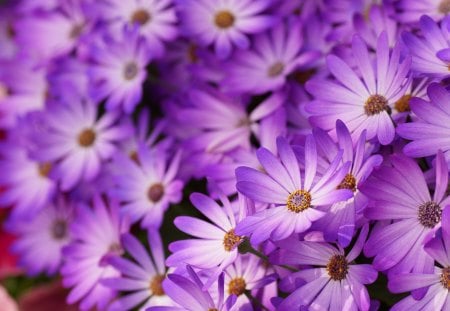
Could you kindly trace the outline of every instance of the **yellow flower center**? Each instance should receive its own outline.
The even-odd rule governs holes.
[[[302,190],[298,190],[290,194],[287,200],[287,206],[288,210],[297,213],[301,212],[311,207],[311,199],[312,201],[311,195],[308,191]]]

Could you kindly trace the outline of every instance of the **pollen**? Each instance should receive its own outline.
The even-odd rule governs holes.
[[[61,219],[57,220],[55,220],[52,226],[52,230],[51,230],[53,238],[56,240],[60,240],[66,237],[67,233],[67,222]]]
[[[126,81],[127,80],[133,80],[138,74],[139,70],[138,65],[134,62],[130,62],[126,64],[124,68],[123,75]]]
[[[150,14],[147,10],[143,9],[138,9],[140,10],[135,11],[132,16],[131,19],[132,22],[140,25],[144,25],[148,23],[151,19],[151,15]]]
[[[302,190],[298,190],[290,194],[287,200],[287,206],[288,210],[289,210],[296,213],[302,212],[310,207],[311,207],[311,199],[312,201],[311,195],[308,191]]]
[[[394,107],[397,111],[401,113],[404,112],[409,112],[410,110],[410,104],[409,106],[410,99],[413,97],[409,94],[405,94],[407,95],[402,96],[399,100],[395,102]]]
[[[85,147],[89,147],[93,145],[96,139],[96,134],[92,129],[88,128],[86,128],[79,134],[78,138],[78,142],[80,146]]]
[[[161,296],[166,295],[162,286],[162,282],[164,281],[165,277],[164,275],[157,275],[152,278],[152,279],[149,286],[150,291],[156,296]]]
[[[348,272],[348,263],[344,255],[335,255],[330,258],[330,259],[326,267],[327,272],[331,279],[337,281],[339,281],[345,279]]]
[[[389,111],[390,107],[388,106],[388,102],[386,98],[383,96],[377,94],[375,95],[371,95],[367,100],[365,103],[364,108],[366,115],[371,116],[378,114],[384,111]]]
[[[281,75],[283,72],[285,67],[283,63],[279,62],[276,62],[269,68],[268,72],[268,76],[272,78]]]
[[[42,163],[38,165],[38,167],[39,175],[43,177],[48,177],[49,174],[52,168],[52,164],[49,162],[45,162],[47,163]]]
[[[236,277],[230,281],[228,288],[228,291],[230,295],[235,294],[233,295],[239,296],[244,293],[246,288],[246,284],[245,280],[241,277]]]
[[[74,25],[71,30],[69,36],[70,39],[77,39],[82,33],[84,29],[84,25],[83,25],[77,24],[79,25]]]
[[[438,7],[438,11],[443,14],[447,14],[450,13],[450,0],[445,0],[441,1]]]
[[[348,189],[353,191],[354,193],[356,190],[356,181],[355,177],[351,174],[347,174],[342,181],[338,186],[337,189]]]
[[[423,204],[419,206],[418,219],[421,224],[425,227],[428,228],[432,228],[437,224],[440,222],[442,213],[441,207],[435,202],[431,201],[429,202],[423,203]]]
[[[219,11],[215,16],[214,23],[215,21],[216,26],[217,26],[222,29],[226,29],[234,25],[235,19],[234,15],[230,12],[225,10],[222,11]]]
[[[242,241],[243,240],[241,236],[239,236],[234,233],[234,229],[232,229],[226,233],[223,240],[223,245],[225,250],[229,252],[235,249]]]
[[[440,282],[444,288],[449,289],[450,289],[450,267],[445,267],[447,268],[442,269],[442,273],[440,277]]]
[[[151,186],[150,187],[147,194],[149,200],[153,202],[154,203],[158,203],[156,202],[160,201],[164,194],[164,186],[160,183],[156,183]]]

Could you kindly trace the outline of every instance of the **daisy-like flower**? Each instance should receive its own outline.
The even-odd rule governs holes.
[[[243,49],[247,49],[250,45],[250,41],[246,35],[258,33],[273,26],[276,22],[276,18],[264,13],[274,1],[270,0],[224,0],[219,2],[212,0],[178,0],[177,5],[180,15],[183,33],[197,40],[202,45],[207,45],[214,44],[216,55],[221,58],[227,58],[231,53],[234,46]]]
[[[370,307],[370,298],[364,285],[372,283],[377,279],[377,272],[370,264],[356,264],[352,262],[359,256],[368,233],[368,227],[366,224],[362,229],[360,234],[353,248],[346,254],[340,246],[336,247],[328,243],[305,241],[299,241],[295,239],[290,239],[277,244],[282,248],[271,255],[271,262],[278,264],[301,265],[309,266],[288,276],[288,278],[296,280],[296,284],[300,284],[299,288],[292,293],[276,308],[281,311],[296,310],[338,310],[357,310],[368,311]]]
[[[423,244],[427,236],[440,225],[442,208],[450,202],[450,197],[446,196],[446,191],[448,184],[448,168],[441,151],[436,157],[436,184],[434,194],[431,198],[425,178],[418,165],[411,159],[401,155],[392,155],[391,160],[391,166],[383,166],[376,170],[360,190],[370,198],[370,202],[364,214],[367,218],[375,220],[396,220],[393,223],[373,232],[364,247],[364,254],[369,257],[375,256],[373,263],[374,267],[381,271],[390,270],[391,274],[412,272],[423,273],[431,273],[433,266],[433,260],[423,249]]]
[[[409,57],[400,62],[401,47],[398,43],[390,54],[387,35],[385,31],[378,37],[375,66],[372,61],[367,46],[358,35],[354,36],[352,46],[353,55],[362,79],[340,58],[330,54],[327,59],[328,67],[337,81],[318,79],[308,81],[306,85],[308,91],[316,98],[307,104],[306,109],[311,115],[310,120],[313,125],[333,132],[336,119],[341,119],[347,126],[355,140],[360,136],[363,130],[367,129],[367,139],[377,138],[380,143],[384,145],[391,143],[395,135],[395,129],[390,114],[393,104],[403,96],[410,83],[408,76],[411,61]]]
[[[176,153],[170,161],[166,150],[158,148],[149,149],[147,146],[141,144],[135,156],[130,157],[123,154],[118,154],[115,158],[114,164],[116,168],[114,176],[116,187],[111,193],[111,196],[116,197],[122,204],[121,211],[129,217],[132,223],[142,219],[142,227],[158,227],[161,225],[164,213],[170,204],[179,202],[182,196],[183,182],[176,178],[180,163],[181,156],[180,152]]]
[[[176,119],[181,122],[188,120],[192,134],[185,142],[187,148],[194,151],[203,150],[207,152],[222,153],[241,147],[249,150],[251,146],[250,140],[252,133],[259,137],[260,121],[268,117],[283,105],[283,95],[280,93],[275,93],[261,103],[249,113],[245,110],[248,105],[243,103],[241,98],[226,97],[216,93],[199,90],[192,90],[189,94],[189,99],[192,104],[192,106],[177,110]]]
[[[175,219],[174,223],[177,228],[186,233],[197,238],[177,241],[170,244],[169,248],[172,253],[165,262],[169,266],[178,266],[188,264],[203,269],[211,269],[212,273],[205,285],[206,288],[210,286],[224,269],[236,260],[238,253],[238,245],[243,241],[242,237],[235,233],[236,219],[231,205],[229,201],[226,197],[221,198],[223,207],[208,196],[198,193],[194,193],[189,197],[192,203],[210,222],[187,216],[180,216]]]
[[[230,61],[223,83],[224,89],[235,92],[247,92],[253,94],[257,94],[276,90],[282,87],[286,81],[287,76],[296,69],[310,66],[310,63],[318,59],[319,53],[315,51],[302,51],[303,46],[302,25],[299,20],[291,20],[279,24],[268,32],[255,36],[251,50],[241,51],[237,52]]]
[[[91,207],[84,204],[77,205],[77,212],[75,220],[70,226],[70,230],[73,240],[70,244],[63,249],[63,253],[65,262],[61,269],[61,273],[63,277],[63,286],[72,288],[67,298],[67,302],[70,304],[80,301],[79,307],[83,310],[88,310],[95,307],[101,310],[105,308],[112,298],[115,296],[116,292],[110,288],[102,284],[101,280],[105,278],[119,276],[120,272],[108,264],[110,258],[123,253],[120,236],[128,230],[128,223],[119,217],[119,206],[117,202],[111,201],[104,201],[98,194],[93,198],[93,203]]]
[[[450,285],[450,208],[446,207],[442,214],[442,227],[432,239],[425,244],[425,251],[439,264],[434,266],[434,270],[427,273],[414,273],[394,275],[389,278],[388,287],[391,292],[396,293],[418,290],[427,291],[419,301],[412,295],[405,298],[392,307],[392,311],[421,310],[448,310],[450,307],[450,294],[449,296]]]
[[[269,208],[258,212],[243,219],[236,228],[236,234],[250,236],[252,244],[257,244],[268,239],[279,240],[286,238],[294,233],[301,233],[310,228],[312,223],[325,215],[327,211],[323,207],[349,199],[353,194],[351,190],[337,188],[348,172],[350,165],[349,161],[339,168],[342,157],[342,152],[338,153],[323,175],[317,175],[317,167],[318,159],[315,140],[311,134],[306,138],[305,149],[305,169],[304,174],[301,173],[298,161],[291,147],[285,139],[281,137],[277,139],[277,147],[279,155],[279,159],[265,148],[260,148],[257,152],[258,159],[266,173],[247,167],[240,167],[236,170],[237,182],[237,190],[254,201],[274,205]]]
[[[207,290],[204,289],[205,286],[197,274],[190,266],[186,266],[188,276],[187,277],[177,274],[169,274],[167,280],[163,284],[164,290],[167,294],[178,306],[174,307],[157,306],[148,308],[146,311],[197,311],[201,310],[216,311],[232,311],[236,300],[235,294],[230,296],[224,301],[224,276],[221,274],[218,281],[217,295],[214,295]]]
[[[398,11],[392,16],[396,19],[403,23],[416,24],[419,19],[424,15],[428,15],[435,20],[440,20],[445,17],[450,13],[450,1],[446,0],[423,0],[419,1],[411,0],[390,0]]]
[[[107,0],[106,3],[101,3],[102,17],[108,21],[108,27],[114,33],[120,36],[123,28],[127,26],[139,25],[139,34],[145,38],[151,53],[154,57],[159,57],[163,55],[164,51],[164,43],[175,39],[177,35],[177,29],[175,25],[177,19],[174,6],[172,4],[172,0],[133,0],[129,1],[115,0]]]
[[[140,241],[130,234],[123,235],[121,239],[124,249],[129,253],[133,260],[128,259],[121,257],[112,257],[108,262],[121,273],[121,277],[110,278],[103,280],[103,284],[115,290],[120,291],[128,292],[128,294],[122,296],[112,303],[107,309],[111,311],[118,310],[131,310],[139,305],[139,310],[144,311],[150,306],[163,305],[169,305],[171,301],[165,294],[162,284],[165,278],[166,271],[164,263],[164,251],[161,239],[157,230],[148,230],[148,240],[150,248],[150,254],[143,246]]]
[[[0,193],[0,207],[14,206],[9,217],[20,219],[26,219],[34,217],[52,198],[56,190],[56,183],[49,177],[53,167],[52,162],[37,162],[29,158],[27,151],[22,147],[15,144],[11,141],[0,143],[0,185],[3,189]]]
[[[439,26],[430,16],[422,16],[420,20],[420,27],[424,38],[420,38],[413,34],[408,32],[404,33],[403,38],[412,56],[412,64],[411,69],[421,75],[425,75],[429,77],[445,78],[449,76],[450,54],[450,17],[444,18]]]
[[[404,138],[412,141],[405,146],[403,150],[406,155],[412,157],[421,157],[435,155],[440,148],[444,153],[448,163],[450,160],[450,139],[449,135],[450,129],[450,93],[444,87],[437,83],[434,83],[429,86],[427,91],[430,103],[420,98],[411,98],[410,105],[412,111],[416,117],[413,122],[409,123],[400,124],[397,129],[397,133]]]
[[[47,72],[44,68],[36,68],[28,61],[22,60],[19,62],[10,62],[2,63],[2,67],[0,71],[0,127],[5,128],[11,128],[17,125],[17,121],[18,117],[22,117],[29,112],[43,110],[48,99],[49,95],[49,85],[46,78]]]
[[[92,84],[91,94],[96,101],[100,101],[106,98],[106,107],[111,110],[119,107],[129,114],[132,112],[142,97],[142,85],[147,76],[146,67],[150,61],[151,55],[148,44],[139,34],[135,28],[129,29],[128,28],[123,31],[121,38],[117,40],[108,40],[102,45],[92,50],[91,57],[93,63],[89,69],[89,73]]]
[[[55,175],[61,182],[62,191],[71,189],[80,181],[91,181],[99,174],[103,162],[110,158],[116,149],[116,143],[129,135],[131,129],[125,124],[119,124],[119,112],[107,112],[97,120],[97,107],[89,101],[75,101],[60,105],[55,105],[41,115],[45,128],[32,134],[35,138],[38,148],[34,152],[34,156],[41,161],[50,162],[57,162],[55,166]]]
[[[18,238],[14,243],[11,250],[19,256],[19,265],[25,268],[28,274],[33,275],[44,272],[50,275],[57,273],[62,263],[62,248],[70,242],[70,236],[68,229],[73,217],[74,206],[62,197],[58,197],[54,202],[50,203],[38,213],[35,217],[30,220],[13,220],[6,224],[9,231],[15,234]]]
[[[246,291],[250,291],[255,298],[259,290],[276,280],[276,274],[267,275],[268,270],[257,256],[251,255],[238,256],[235,262],[224,270],[225,280],[225,286],[226,296],[233,295],[237,296],[236,304],[234,306],[234,310],[254,310],[251,306],[251,302],[245,294]]]
[[[349,189],[354,193],[353,197],[346,201],[336,203],[331,206],[329,213],[315,223],[315,228],[319,228],[324,234],[325,239],[330,242],[338,241],[341,246],[347,247],[351,241],[354,234],[356,224],[368,202],[366,196],[359,191],[359,185],[363,183],[370,175],[373,169],[381,164],[383,159],[380,155],[371,155],[367,148],[365,131],[363,131],[357,142],[353,144],[350,132],[339,119],[336,123],[337,138],[337,146],[332,140],[324,131],[317,129],[313,131],[321,154],[328,158],[325,163],[331,162],[333,158],[339,151],[339,149],[343,150],[343,156],[342,160],[344,163],[348,161],[352,163],[350,170],[344,178],[338,188],[343,189]]]

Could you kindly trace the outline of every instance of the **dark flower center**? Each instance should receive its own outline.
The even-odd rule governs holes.
[[[150,201],[151,201],[154,203],[160,201],[164,194],[164,186],[160,183],[155,183],[157,184],[153,184],[149,189],[147,194]]]
[[[197,55],[197,49],[198,49],[196,45],[191,43],[188,48],[187,50],[187,54],[188,60],[192,63],[196,63],[198,60],[199,59]]]
[[[80,146],[84,147],[88,147],[92,146],[95,141],[96,137],[96,134],[92,129],[88,128],[86,129],[85,129],[79,134],[78,138],[78,142]]]
[[[135,78],[138,74],[139,69],[136,63],[134,62],[130,62],[125,65],[125,66],[123,74],[125,79],[127,80],[131,80]]]
[[[59,219],[61,220],[57,220],[53,223],[52,230],[52,235],[54,239],[59,240],[60,240],[66,237],[67,231],[67,222],[63,220]]]
[[[149,12],[148,11],[143,9],[138,9],[140,10],[135,11],[132,16],[131,19],[132,22],[141,25],[143,25],[147,23],[151,20],[151,16]]]
[[[74,25],[71,30],[69,36],[72,39],[77,39],[81,34],[84,28],[84,26],[82,25]]]
[[[49,162],[45,162],[47,163],[42,163],[38,165],[38,168],[40,176],[44,177],[48,177],[49,174],[52,168],[52,164]]]
[[[16,34],[16,32],[12,23],[10,22],[8,22],[6,26],[6,34],[8,38],[13,39],[15,38]]]
[[[442,211],[441,208],[436,202],[431,201],[429,202],[423,203],[423,204],[419,206],[418,219],[419,221],[424,227],[429,228],[433,228],[436,224],[440,222],[441,218]]]
[[[440,277],[440,281],[443,287],[447,289],[450,289],[450,267],[445,267],[447,268],[442,269],[442,273]]]
[[[290,194],[287,200],[287,206],[288,210],[297,213],[301,212],[311,207],[311,202],[312,198],[310,193],[304,190],[298,190]]]
[[[346,276],[348,272],[348,263],[344,255],[335,255],[330,258],[330,259],[326,267],[328,274],[332,280],[338,281],[346,278]]]
[[[442,0],[438,7],[438,11],[443,14],[447,14],[450,13],[450,0]]]
[[[355,177],[351,174],[350,173],[346,175],[342,181],[338,186],[337,189],[348,189],[353,191],[354,193],[356,190],[356,181]]]
[[[268,76],[271,77],[276,77],[283,73],[284,68],[285,68],[284,64],[280,62],[276,62],[269,68],[268,72]]]
[[[413,97],[409,94],[405,94],[407,95],[402,96],[399,100],[395,102],[394,107],[398,112],[409,112],[410,110],[410,104],[409,106],[410,99]]]
[[[230,27],[234,24],[235,18],[233,14],[230,12],[225,10],[223,11],[219,11],[215,16],[215,24],[220,28],[225,29]]]
[[[228,291],[230,295],[235,294],[233,295],[239,296],[244,293],[246,288],[246,284],[245,280],[241,277],[236,277],[230,281],[228,288]]]
[[[229,252],[235,249],[236,246],[242,242],[242,237],[239,236],[234,233],[234,229],[232,229],[226,233],[223,240],[223,245],[225,250]]]
[[[162,286],[162,282],[164,281],[165,277],[164,275],[155,275],[157,276],[153,277],[150,283],[149,287],[154,296],[161,296],[166,295]]]
[[[364,108],[366,115],[371,116],[381,113],[381,112],[389,110],[388,102],[386,98],[384,96],[378,95],[371,95],[367,100],[365,103]]]

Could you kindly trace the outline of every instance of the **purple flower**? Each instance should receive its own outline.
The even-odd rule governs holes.
[[[231,310],[236,301],[236,296],[234,295],[229,296],[228,299],[224,300],[224,276],[221,274],[218,281],[217,295],[213,295],[208,291],[204,289],[205,286],[198,276],[190,266],[186,266],[188,277],[177,274],[169,274],[167,279],[163,284],[164,290],[167,294],[180,307],[150,307],[145,311],[191,311],[208,310],[227,311]]]
[[[124,27],[129,27],[135,25],[139,25],[139,34],[146,39],[150,53],[154,57],[160,57],[164,55],[164,43],[175,39],[178,31],[175,25],[177,19],[174,8],[172,5],[172,0],[133,0],[129,1],[113,0],[109,0],[105,3],[100,3],[99,8],[102,16],[108,23],[107,28],[116,36],[120,37]]]
[[[450,34],[449,29],[450,17],[447,17],[442,20],[440,27],[433,19],[428,16],[422,16],[420,20],[420,27],[424,38],[419,38],[410,32],[404,33],[403,38],[412,56],[412,65],[411,69],[421,75],[425,75],[429,77],[433,77],[444,78],[449,76],[449,72],[448,68],[450,61]]]
[[[347,247],[351,241],[354,234],[356,223],[362,218],[362,214],[368,202],[366,196],[359,190],[359,186],[369,177],[374,167],[379,166],[382,162],[382,157],[379,155],[371,155],[366,145],[366,133],[364,130],[355,145],[353,144],[350,132],[340,120],[336,121],[337,142],[337,146],[324,131],[317,129],[313,130],[320,153],[326,158],[326,163],[331,163],[334,157],[338,154],[340,149],[343,150],[343,163],[348,161],[352,163],[350,170],[344,178],[338,188],[351,190],[354,194],[353,197],[346,201],[334,203],[327,214],[316,222],[313,227],[318,229],[323,232],[325,240],[332,242],[338,241],[341,246]]]
[[[277,243],[282,248],[271,255],[271,262],[276,264],[299,265],[305,265],[306,267],[288,276],[286,282],[294,281],[298,288],[292,293],[276,308],[281,311],[294,310],[303,310],[302,307],[308,310],[369,310],[370,304],[370,298],[364,285],[372,283],[377,279],[377,272],[370,264],[354,264],[353,261],[359,256],[368,233],[368,226],[364,226],[355,244],[346,256],[342,247],[336,247],[327,243],[304,241],[292,239]]]
[[[400,44],[396,45],[390,54],[387,35],[384,31],[378,39],[375,66],[372,62],[367,46],[358,35],[354,35],[352,46],[353,54],[363,80],[342,59],[330,54],[327,59],[329,70],[338,81],[319,79],[309,80],[306,85],[307,89],[316,99],[306,105],[306,110],[311,113],[310,122],[315,126],[332,131],[336,120],[341,119],[347,126],[355,139],[360,136],[363,130],[367,129],[367,139],[372,139],[376,137],[381,144],[386,145],[393,141],[395,134],[394,124],[390,116],[391,109],[395,102],[403,96],[408,86],[410,81],[407,77],[410,65],[409,56],[400,63]]]
[[[238,310],[253,310],[252,303],[249,298],[245,295],[244,291],[250,291],[253,297],[258,297],[258,291],[276,280],[275,274],[268,275],[268,272],[273,271],[264,266],[261,260],[252,254],[250,255],[243,255],[238,257],[233,264],[229,266],[224,270],[225,280],[225,289],[226,293],[225,297],[236,295],[237,299],[233,309]]]
[[[197,238],[177,241],[170,244],[169,248],[172,253],[165,262],[169,266],[180,266],[188,264],[201,269],[211,269],[213,273],[209,278],[205,286],[207,288],[214,282],[222,271],[229,265],[235,261],[238,255],[238,246],[243,240],[241,236],[235,234],[236,220],[231,204],[226,197],[222,198],[223,208],[208,196],[198,193],[194,193],[189,197],[192,203],[210,222],[187,216],[180,216],[175,219],[174,223],[177,228],[186,233]]]
[[[18,238],[12,247],[12,251],[19,255],[19,264],[24,267],[28,274],[33,276],[39,273],[44,272],[50,275],[57,273],[62,263],[62,248],[70,242],[70,236],[68,229],[73,217],[73,204],[67,201],[62,197],[58,197],[54,202],[50,203],[38,213],[35,217],[30,220],[21,219],[9,221],[6,226],[9,231],[15,234]]]
[[[138,33],[135,27],[132,30],[126,29],[119,40],[107,40],[104,44],[93,49],[90,56],[93,62],[89,70],[89,74],[92,82],[91,94],[96,101],[100,101],[106,98],[106,107],[111,110],[119,108],[123,109],[126,113],[131,114],[142,97],[142,85],[147,76],[146,67],[150,61],[151,55],[148,44]]]
[[[77,205],[76,217],[70,228],[70,232],[74,240],[63,249],[63,253],[65,262],[61,269],[61,273],[63,277],[63,286],[72,288],[67,298],[67,303],[72,304],[80,300],[80,309],[85,310],[89,310],[95,306],[99,309],[104,309],[106,306],[115,295],[115,291],[102,284],[101,280],[105,278],[119,276],[119,271],[109,265],[108,262],[111,257],[122,254],[123,250],[121,245],[120,236],[128,230],[128,223],[119,217],[118,209],[119,205],[113,201],[105,201],[98,195],[94,197],[92,207],[83,204]]]
[[[450,3],[445,0],[423,0],[419,1],[411,0],[397,0],[392,2],[397,10],[394,16],[394,18],[405,24],[411,24],[416,25],[418,21],[423,15],[427,15],[436,20],[440,20],[446,16],[450,13]]]
[[[176,114],[176,119],[179,123],[189,119],[190,136],[185,142],[186,147],[194,151],[201,150],[211,153],[224,153],[240,147],[247,149],[251,148],[250,138],[252,133],[259,137],[260,131],[260,122],[276,112],[283,105],[283,97],[280,93],[276,93],[269,97],[261,103],[249,113],[246,110],[248,105],[240,98],[227,97],[216,93],[193,89],[189,92],[189,101],[192,105],[178,110]]]
[[[271,204],[269,208],[247,217],[238,224],[235,232],[239,235],[251,235],[251,244],[257,244],[268,239],[279,240],[286,238],[294,233],[300,233],[309,229],[312,223],[325,215],[326,211],[323,207],[348,199],[354,194],[349,189],[336,189],[348,172],[350,165],[349,161],[339,168],[342,156],[342,151],[337,155],[324,174],[320,176],[316,173],[318,161],[315,139],[311,135],[306,138],[305,149],[305,172],[301,173],[296,156],[286,140],[280,137],[277,141],[277,147],[279,155],[279,160],[271,152],[264,148],[260,148],[257,152],[258,159],[266,173],[247,167],[240,167],[236,170],[237,182],[237,190],[254,201]]]
[[[448,310],[450,306],[450,298],[449,294],[450,284],[450,247],[449,243],[450,239],[450,208],[446,207],[443,212],[442,217],[442,227],[432,239],[425,244],[425,250],[440,266],[434,265],[434,270],[430,271],[426,274],[422,273],[414,273],[394,275],[389,278],[388,289],[394,293],[398,293],[416,290],[420,290],[422,295],[418,299],[412,295],[405,298],[393,306],[391,310],[395,311],[414,310]]]
[[[273,0],[224,0],[219,2],[208,0],[177,0],[177,8],[179,11],[182,24],[182,32],[198,41],[202,46],[213,44],[218,58],[227,58],[231,53],[234,46],[244,50],[250,47],[250,41],[246,35],[258,33],[274,25],[276,21],[275,17],[265,14],[264,11],[272,4]]]
[[[450,138],[448,135],[448,124],[450,124],[450,94],[446,89],[437,83],[434,83],[429,86],[427,91],[430,102],[424,100],[419,98],[413,98],[410,102],[411,110],[418,117],[413,121],[415,122],[400,124],[397,130],[398,134],[402,137],[413,141],[405,146],[403,151],[407,156],[414,157],[419,157],[430,156],[436,154],[438,149],[442,150],[448,162],[450,162]]]
[[[415,272],[420,273],[430,273],[433,268],[433,261],[423,249],[423,244],[427,236],[440,225],[442,208],[450,202],[450,197],[446,196],[446,191],[448,184],[448,167],[441,152],[436,159],[436,185],[433,197],[431,197],[424,176],[419,167],[413,160],[401,155],[393,155],[390,159],[390,165],[385,165],[376,170],[360,190],[369,197],[370,202],[365,212],[367,218],[375,220],[394,220],[394,222],[373,231],[364,248],[364,254],[369,257],[375,256],[373,263],[374,267],[381,271],[390,270],[390,274],[397,273]]]
[[[68,102],[64,105],[55,105],[42,114],[44,129],[32,133],[39,147],[34,152],[34,156],[41,161],[58,162],[55,166],[55,174],[61,182],[61,190],[71,190],[80,180],[89,181],[94,179],[101,170],[102,162],[110,158],[116,149],[116,143],[129,135],[130,129],[127,125],[118,123],[119,114],[115,112],[106,113],[97,120],[97,107],[89,101]]]
[[[131,310],[140,304],[139,310],[145,310],[151,306],[170,304],[171,301],[165,294],[162,284],[165,278],[166,271],[164,263],[164,251],[161,239],[157,230],[148,230],[148,238],[150,249],[150,254],[142,245],[140,241],[130,234],[123,235],[121,239],[124,249],[129,253],[133,260],[121,257],[112,257],[108,262],[121,273],[121,277],[116,277],[104,279],[102,283],[111,288],[117,291],[123,291],[128,293],[114,301],[107,309],[111,311],[118,310]]]
[[[286,77],[296,69],[307,66],[318,58],[318,52],[312,51],[303,52],[302,25],[299,20],[290,20],[285,23],[280,23],[269,32],[257,35],[253,41],[254,43],[251,50],[242,51],[238,51],[229,62],[223,85],[225,89],[230,92],[244,92],[253,94],[257,94],[280,89],[286,81]]]
[[[37,162],[31,159],[24,148],[15,144],[12,141],[0,143],[0,184],[4,189],[0,194],[0,207],[14,206],[11,212],[11,217],[21,219],[29,219],[35,216],[52,198],[56,190],[56,183],[48,176],[52,173],[53,165],[49,162]]]
[[[121,211],[130,218],[132,223],[142,219],[142,227],[160,227],[163,217],[165,211],[171,203],[177,203],[181,200],[183,187],[183,181],[176,179],[180,163],[180,152],[176,153],[170,161],[166,150],[159,148],[150,149],[141,143],[138,149],[137,153],[131,157],[121,154],[116,155],[114,163],[115,168],[113,173],[116,186],[111,192],[111,196],[116,198],[122,202]]]
[[[15,62],[9,62],[3,65],[0,74],[0,128],[12,128],[17,125],[17,118],[25,115],[30,112],[43,110],[48,96],[49,85],[46,78],[47,71],[43,68],[33,68],[34,65],[27,60],[22,60]]]

